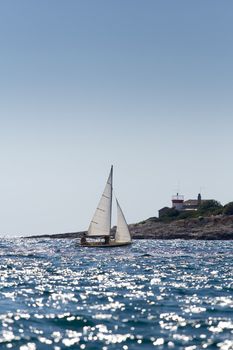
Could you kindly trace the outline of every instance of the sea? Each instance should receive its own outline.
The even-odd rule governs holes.
[[[150,349],[183,349],[187,350],[206,349],[233,350],[233,241],[153,240],[135,240],[131,246],[115,248],[86,248],[78,246],[76,240],[64,239],[13,239],[0,241],[0,349],[40,350],[47,349],[59,350],[66,349],[108,350],[113,349],[131,350]]]

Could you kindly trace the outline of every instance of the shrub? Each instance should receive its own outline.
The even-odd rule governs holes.
[[[168,222],[166,221],[172,221],[170,220],[176,219],[179,214],[179,211],[174,208],[167,208],[166,212],[160,217],[160,220],[164,221]]]
[[[225,205],[223,210],[223,214],[228,215],[233,215],[233,202],[229,202],[229,203]]]
[[[171,217],[175,217],[179,215],[179,211],[174,208],[169,208],[169,210],[167,211],[165,216]]]
[[[154,222],[159,222],[159,218],[157,217],[151,217],[147,219],[147,221]]]
[[[207,200],[202,203],[198,209],[198,213],[202,215],[206,215],[215,214],[215,215],[220,214],[222,213],[223,207],[220,202],[219,202],[215,200]]]
[[[181,211],[178,216],[177,219],[180,220],[184,219],[193,218],[197,217],[198,215],[197,211],[193,210],[188,210],[190,211]]]

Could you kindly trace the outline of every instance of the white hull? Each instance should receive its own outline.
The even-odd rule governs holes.
[[[106,244],[105,244],[102,242],[88,242],[81,244],[81,243],[79,244],[83,247],[93,248],[91,247],[101,248],[118,247],[124,246],[131,245],[132,242],[117,242],[113,240]]]

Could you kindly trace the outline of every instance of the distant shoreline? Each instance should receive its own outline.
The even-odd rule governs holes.
[[[167,223],[159,221],[157,218],[150,218],[140,223],[128,225],[133,239],[174,239],[197,240],[233,240],[233,215],[228,216],[220,215],[207,217],[197,218],[179,220],[175,220]],[[28,239],[44,238],[53,239],[78,239],[86,231],[79,231],[81,232],[76,232],[53,234],[45,234],[22,237]],[[115,231],[115,228],[112,229],[112,235]]]

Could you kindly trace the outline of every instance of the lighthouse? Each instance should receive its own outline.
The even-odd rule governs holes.
[[[184,197],[183,195],[179,195],[178,192],[176,195],[172,196],[172,208],[176,209],[177,210],[182,210],[184,201]]]

